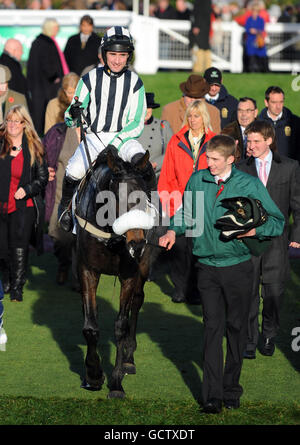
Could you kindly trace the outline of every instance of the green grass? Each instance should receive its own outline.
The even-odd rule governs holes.
[[[225,425],[294,425],[300,423],[300,406],[299,402],[300,386],[300,354],[291,350],[291,329],[299,324],[300,305],[298,296],[300,264],[298,259],[292,261],[292,280],[288,287],[282,311],[282,325],[275,354],[270,358],[257,354],[257,360],[244,362],[241,379],[244,390],[240,409],[234,412],[223,411],[219,416],[204,416],[197,402],[201,391],[202,365],[201,353],[202,349],[203,328],[201,307],[172,303],[170,297],[172,287],[164,266],[159,270],[156,282],[147,282],[145,288],[146,298],[139,317],[137,338],[138,346],[135,356],[137,374],[124,377],[123,385],[127,396],[125,400],[109,400],[107,387],[115,358],[113,323],[117,315],[119,283],[114,289],[114,277],[102,276],[97,294],[100,326],[100,350],[103,367],[107,378],[101,392],[89,392],[80,388],[81,378],[84,374],[85,343],[82,334],[81,297],[70,290],[70,285],[59,287],[55,285],[56,261],[52,254],[48,253],[41,257],[31,256],[31,273],[26,285],[23,304],[13,303],[5,296],[5,326],[8,336],[7,351],[0,353],[0,424],[5,425],[77,425],[204,425],[208,424]]]
[[[260,112],[264,106],[264,95],[265,91],[269,86],[274,85],[280,86],[285,91],[285,105],[293,111],[296,115],[300,115],[300,108],[299,93],[292,90],[292,82],[295,76],[288,74],[275,73],[261,74],[260,73],[250,74],[245,73],[239,74],[234,74],[225,72],[223,75],[223,82],[229,93],[238,98],[245,96],[255,98]],[[154,115],[160,117],[162,106],[170,102],[179,99],[182,93],[179,87],[180,83],[186,81],[191,72],[160,72],[155,75],[145,75],[141,76],[145,86],[146,91],[151,91],[155,93],[155,101],[161,104],[161,108],[154,110]]]
[[[300,419],[300,406],[295,403],[290,404],[286,403],[277,404],[268,402],[245,403],[239,410],[232,411],[224,410],[217,416],[203,414],[196,402],[176,401],[166,402],[160,399],[149,401],[135,400],[129,396],[126,400],[114,400],[104,401],[96,397],[86,402],[80,399],[65,399],[65,400],[50,398],[46,400],[31,398],[10,398],[0,397],[0,413],[2,425],[92,425],[182,425],[186,426],[191,425],[299,425]]]

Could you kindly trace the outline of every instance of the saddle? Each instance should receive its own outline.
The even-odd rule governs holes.
[[[111,176],[111,171],[105,161],[103,162],[97,162],[86,174],[79,185],[76,196],[74,210],[75,216],[80,226],[99,238],[111,238],[112,234],[108,226],[106,229],[102,230],[97,223],[97,212],[100,206],[96,201],[97,199],[97,195],[100,191],[107,190]]]

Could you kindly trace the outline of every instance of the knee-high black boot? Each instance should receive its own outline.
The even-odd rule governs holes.
[[[26,281],[26,274],[28,254],[28,249],[20,248],[13,248],[10,253],[10,274],[11,278],[10,289],[10,299],[13,301],[23,301],[23,287]]]
[[[3,259],[1,259],[0,262],[0,267],[2,278],[2,284],[4,293],[8,293],[10,289],[10,279],[9,262]]]
[[[64,231],[69,232],[73,229],[73,222],[71,209],[69,207],[71,201],[74,193],[75,189],[79,182],[79,180],[75,180],[65,175],[63,181],[62,192],[62,196],[61,201],[58,208],[58,221],[59,225]]]

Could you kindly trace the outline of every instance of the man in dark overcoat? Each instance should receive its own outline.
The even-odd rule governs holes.
[[[252,257],[255,272],[254,279],[253,294],[248,323],[248,340],[244,357],[250,359],[254,358],[259,336],[258,316],[260,299],[259,292],[260,283],[262,288],[261,295],[263,299],[262,320],[262,329],[263,343],[261,349],[262,354],[268,356],[273,355],[275,348],[274,338],[279,331],[279,309],[285,289],[285,284],[289,277],[289,247],[300,248],[300,170],[298,162],[283,156],[277,151],[270,150],[270,146],[274,147],[275,133],[272,125],[267,122],[256,120],[249,125],[245,131],[247,138],[247,150],[250,157],[240,162],[237,167],[241,170],[253,176],[259,176],[266,186],[271,197],[285,217],[285,227],[282,235],[272,240],[270,248],[261,255],[256,257]],[[289,226],[289,221],[291,212],[293,217],[293,224]]]
[[[0,57],[0,64],[8,67],[11,73],[11,79],[9,80],[8,87],[9,89],[25,95],[27,103],[30,108],[30,98],[28,89],[27,80],[25,76],[22,71],[21,60],[23,52],[23,47],[20,41],[16,39],[13,38],[6,40],[3,51]]]
[[[206,102],[211,104],[215,106],[219,109],[220,113],[221,121],[221,128],[223,128],[230,123],[237,119],[237,112],[238,100],[228,92],[226,88],[222,82],[222,74],[220,70],[215,67],[210,67],[204,72],[203,76],[206,80],[210,86],[210,90],[205,96]]]
[[[32,43],[27,64],[27,75],[28,87],[31,95],[32,103],[31,101],[32,108],[31,115],[35,128],[39,135],[43,135],[44,131],[45,113],[48,102],[57,96],[58,91],[61,85],[64,72],[60,55],[54,41],[55,34],[53,34],[55,25],[57,34],[59,27],[55,19],[46,19],[43,24],[42,33],[38,35]]]
[[[101,39],[94,31],[94,26],[93,19],[88,15],[84,15],[80,21],[80,32],[77,34],[70,37],[67,42],[64,50],[64,54],[70,70],[81,76],[84,69],[89,66],[93,66],[99,64],[98,54],[99,46],[100,48]]]
[[[300,118],[296,115],[288,108],[284,106],[285,95],[283,90],[277,86],[269,86],[265,92],[265,103],[266,107],[262,110],[257,119],[263,120],[272,124],[275,130],[277,147],[280,154],[291,158],[300,161],[300,151],[299,147],[300,129]]]
[[[194,0],[194,6],[191,17],[191,30],[189,35],[190,43],[190,48],[192,49],[195,61],[193,65],[193,72],[202,73],[211,66],[211,54],[209,38],[210,38],[211,19],[212,9],[212,4],[211,0]]]

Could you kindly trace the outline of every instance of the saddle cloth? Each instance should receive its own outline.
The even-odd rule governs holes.
[[[75,199],[75,207],[73,210],[79,223],[83,220],[89,226],[99,227],[96,219],[97,211],[99,208],[99,203],[96,202],[97,194],[102,190],[107,190],[111,176],[111,172],[106,163],[97,163],[93,169],[88,171],[84,178],[82,180],[78,188]]]

